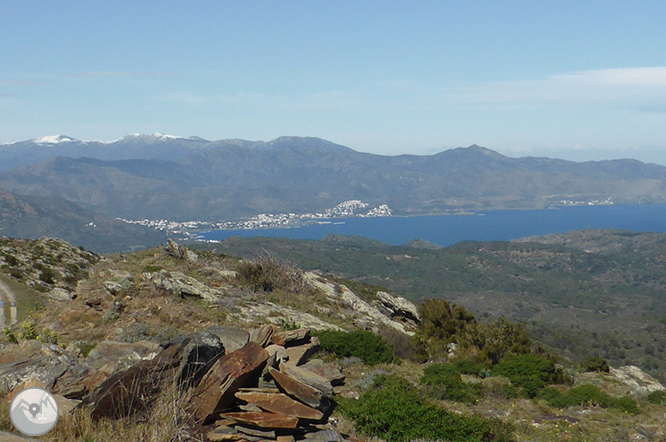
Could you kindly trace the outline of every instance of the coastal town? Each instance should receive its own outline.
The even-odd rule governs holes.
[[[385,217],[393,215],[391,209],[385,204],[374,207],[360,200],[348,200],[322,212],[300,214],[290,213],[267,214],[262,213],[245,220],[221,222],[191,221],[178,222],[165,219],[153,220],[146,219],[142,220],[132,220],[121,218],[116,219],[131,224],[136,224],[167,232],[176,235],[181,235],[187,237],[196,236],[196,232],[211,230],[226,230],[259,229],[296,227],[311,223],[326,223],[333,219],[357,217]]]

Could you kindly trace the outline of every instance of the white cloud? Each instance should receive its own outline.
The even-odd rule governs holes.
[[[531,106],[599,106],[630,109],[651,112],[666,112],[666,67],[642,67],[640,68],[622,68],[585,71],[561,75],[555,75],[533,80],[482,83],[455,90],[444,91],[440,99],[459,104],[472,105]]]

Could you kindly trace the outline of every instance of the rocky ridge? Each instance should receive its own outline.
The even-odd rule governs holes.
[[[107,341],[101,343],[85,358],[72,347],[63,349],[55,345],[32,340],[23,342],[14,348],[3,348],[0,354],[0,378],[3,382],[2,388],[11,394],[29,386],[48,388],[65,408],[71,410],[86,408],[94,420],[126,418],[148,412],[162,389],[174,386],[191,393],[187,408],[208,441],[231,440],[244,441],[302,439],[327,441],[332,437],[339,441],[346,440],[328,421],[332,407],[331,398],[335,388],[342,388],[345,377],[335,364],[309,359],[319,348],[319,341],[310,335],[310,329],[281,331],[269,325],[247,331],[235,328],[216,327],[160,344],[141,342],[130,344]]]

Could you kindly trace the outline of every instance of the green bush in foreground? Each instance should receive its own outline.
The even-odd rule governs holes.
[[[394,357],[392,348],[387,342],[380,337],[368,331],[356,329],[350,332],[338,331],[320,331],[315,334],[320,340],[322,349],[335,354],[339,357],[350,357],[354,356],[359,358],[367,365],[375,365],[381,363],[388,363],[392,361]]]
[[[566,377],[562,371],[556,367],[553,360],[537,354],[521,354],[503,360],[493,368],[493,374],[505,376],[516,386],[521,388],[530,397],[536,397],[540,390],[541,390],[549,384],[566,383],[567,381]]]
[[[595,385],[588,384],[575,387],[565,392],[561,392],[553,388],[548,388],[543,390],[540,395],[541,398],[546,400],[550,406],[558,408],[566,408],[574,406],[585,406],[589,405],[600,406],[606,408],[615,408],[628,413],[635,414],[641,413],[633,398],[626,396],[618,398],[613,397],[602,391]]]
[[[582,369],[587,372],[605,372],[607,373],[611,370],[606,360],[602,359],[602,358],[590,356],[580,365]]]
[[[422,397],[414,386],[404,379],[393,376],[378,376],[371,388],[365,392],[359,400],[340,400],[339,409],[346,416],[354,420],[358,431],[367,436],[375,436],[390,442],[404,442],[418,439],[425,440],[438,440],[454,442],[509,442],[513,441],[511,426],[495,419],[488,419],[478,416],[466,417],[451,413],[430,403]]]
[[[438,399],[444,399],[459,402],[473,403],[477,401],[480,395],[481,386],[477,384],[467,384],[463,382],[457,367],[452,364],[433,364],[425,369],[420,382],[426,386],[427,393]]]
[[[651,403],[659,405],[666,405],[666,391],[662,390],[658,390],[660,391],[655,391],[647,395],[647,400]]]

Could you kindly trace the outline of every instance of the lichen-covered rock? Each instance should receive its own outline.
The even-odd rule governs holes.
[[[420,317],[416,305],[402,297],[395,297],[388,293],[379,290],[376,294],[378,299],[375,303],[378,310],[392,319],[413,327],[417,325],[420,321]]]
[[[393,320],[376,308],[363,300],[345,286],[341,285],[335,286],[328,282],[324,281],[317,275],[311,272],[306,272],[304,276],[307,282],[319,289],[328,297],[345,305],[354,312],[354,322],[372,327],[383,326],[387,326],[408,335],[412,335],[415,333],[410,330],[401,322]]]
[[[56,345],[41,342],[34,340],[29,340],[7,348],[0,355],[0,387],[6,391],[11,391],[21,384],[33,378],[39,381],[46,388],[52,388],[58,378],[62,376],[68,369],[76,364],[76,360],[74,356]]]
[[[662,384],[652,377],[644,372],[639,368],[635,366],[622,366],[624,367],[610,369],[610,375],[629,387],[630,387],[632,395],[636,397],[643,397],[655,391],[662,391],[666,389]]]
[[[195,296],[212,303],[219,302],[223,297],[223,292],[207,286],[195,278],[188,276],[180,272],[175,272],[171,273],[164,270],[158,272],[143,273],[142,278],[147,281],[152,283],[158,288],[175,292],[181,297],[190,296]]]

